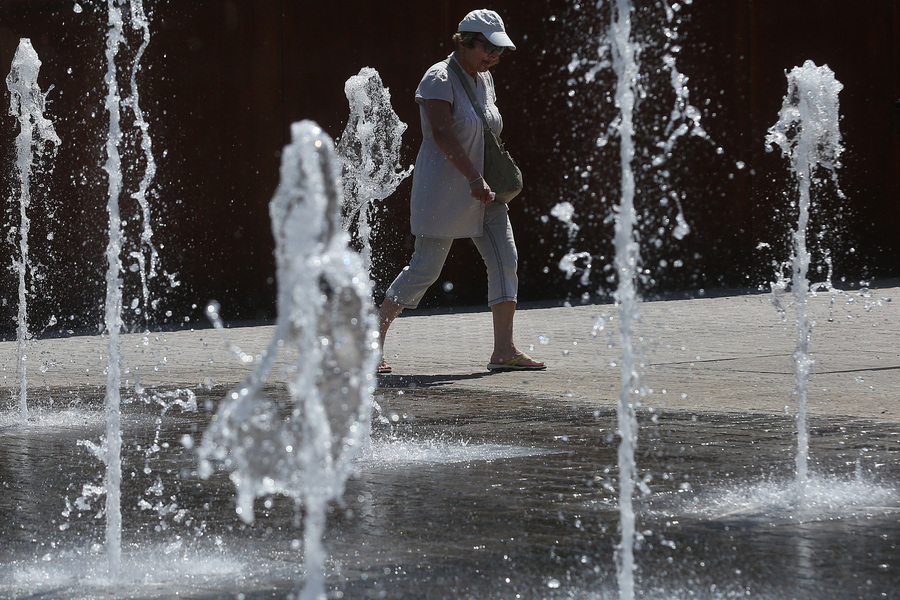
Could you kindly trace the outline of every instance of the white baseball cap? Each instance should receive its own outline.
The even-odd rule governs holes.
[[[459,24],[457,32],[479,32],[485,35],[489,42],[500,47],[508,47],[515,51],[515,46],[505,31],[504,23],[499,14],[494,11],[486,9],[480,9],[469,12]]]

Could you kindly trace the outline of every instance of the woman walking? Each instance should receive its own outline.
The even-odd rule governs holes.
[[[456,48],[448,60],[436,63],[425,73],[416,91],[416,101],[419,105],[423,139],[416,162],[411,199],[411,229],[416,238],[413,257],[387,290],[379,315],[382,349],[392,321],[406,308],[416,308],[427,290],[438,278],[454,239],[471,238],[485,261],[488,279],[488,304],[492,311],[493,331],[493,350],[488,363],[489,371],[545,370],[544,363],[533,359],[517,348],[513,340],[513,324],[518,293],[517,252],[506,204],[494,201],[494,194],[482,175],[484,164],[484,122],[467,95],[465,85],[449,62],[456,61],[485,112],[490,129],[499,135],[502,128],[502,119],[496,105],[496,94],[490,69],[505,50],[516,50],[497,12],[483,9],[470,12],[461,22],[453,39]],[[383,359],[378,373],[388,373],[392,369]]]

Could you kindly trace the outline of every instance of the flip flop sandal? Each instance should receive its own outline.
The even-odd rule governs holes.
[[[500,372],[501,371],[538,371],[546,369],[546,365],[524,365],[518,364],[523,360],[532,358],[524,353],[520,353],[508,361],[501,364],[495,363],[489,363],[487,366],[488,370]]]

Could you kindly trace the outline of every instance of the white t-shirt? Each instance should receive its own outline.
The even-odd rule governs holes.
[[[456,238],[477,237],[483,235],[484,205],[473,197],[467,180],[442,153],[435,142],[424,104],[427,98],[450,102],[453,131],[478,171],[483,171],[484,150],[483,121],[473,107],[462,83],[445,62],[441,61],[430,67],[423,77],[416,91],[415,98],[419,105],[423,139],[415,165],[411,198],[411,229],[413,235],[438,238]],[[496,96],[491,73],[477,73],[477,81],[469,80],[474,86],[476,97],[486,110],[489,126],[498,136],[502,128],[502,118],[495,104]]]

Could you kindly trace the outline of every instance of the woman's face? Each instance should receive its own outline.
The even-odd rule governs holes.
[[[503,52],[503,48],[499,48],[490,43],[480,32],[474,39],[472,47],[466,47],[461,45],[468,66],[479,72],[484,72],[499,61],[499,56]]]

